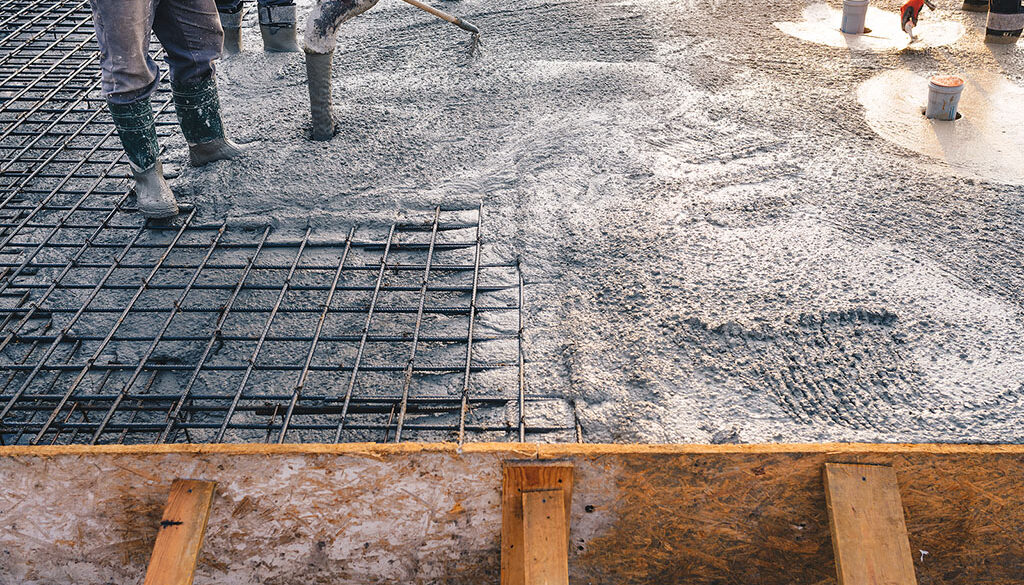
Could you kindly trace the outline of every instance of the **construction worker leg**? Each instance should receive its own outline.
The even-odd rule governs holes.
[[[149,57],[149,43],[154,20],[156,0],[131,0],[116,3],[100,0],[91,0],[94,24],[100,52],[102,93],[109,102],[116,104],[129,104],[149,97],[155,89],[159,74],[159,66]]]
[[[317,140],[328,140],[334,135],[335,125],[331,103],[331,71],[337,31],[342,23],[370,9],[376,4],[377,0],[318,0],[307,20],[304,35],[304,46],[312,122],[312,139]]]
[[[294,0],[259,0],[258,6],[260,30],[264,45],[264,50],[270,52],[299,52],[296,30],[296,10]]]
[[[159,67],[149,56],[149,42],[153,26],[156,0],[131,0],[116,3],[102,0],[90,0],[101,62],[101,87],[135,180],[134,190],[138,208],[146,217],[163,218],[175,215],[178,210],[173,193],[163,177],[154,117],[150,100],[159,78]]]
[[[223,44],[223,32],[215,0],[159,0],[157,5],[153,22],[153,29],[164,48],[172,82],[180,84],[212,77],[214,71],[213,61],[220,57]]]
[[[241,28],[244,5],[242,0],[216,0],[216,4],[224,34],[224,46],[223,51],[224,55],[232,55],[242,52],[242,47]]]
[[[223,35],[215,0],[160,0],[154,21],[154,30],[165,50],[171,71],[171,88],[176,111],[182,131],[189,146],[190,163],[194,166],[201,166],[214,161],[235,158],[241,154],[241,149],[225,137],[213,61],[220,57]]]

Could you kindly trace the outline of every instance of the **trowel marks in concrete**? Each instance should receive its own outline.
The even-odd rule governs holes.
[[[865,25],[871,31],[861,35],[844,34],[840,29],[842,11],[823,4],[814,4],[806,8],[803,13],[805,20],[801,22],[775,22],[775,26],[787,34],[808,41],[835,47],[847,47],[854,50],[869,51],[878,51],[907,48],[920,50],[925,48],[952,44],[963,36],[965,29],[963,24],[939,20],[935,15],[924,14],[915,28],[916,39],[913,43],[901,28],[899,15],[874,8],[868,8]]]
[[[1024,90],[1001,75],[980,71],[965,75],[966,85],[958,110],[962,118],[952,122],[927,119],[923,114],[928,94],[928,81],[926,76],[903,70],[885,72],[863,83],[859,90],[859,101],[864,106],[867,123],[883,138],[917,152],[943,160],[956,170],[998,182],[1024,185],[1024,162],[1021,158],[1024,141]]]

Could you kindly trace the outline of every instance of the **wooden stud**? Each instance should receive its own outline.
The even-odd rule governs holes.
[[[567,531],[563,489],[523,492],[524,527],[524,566],[525,584],[530,585],[568,585],[568,543],[562,536]]]
[[[524,493],[552,490],[561,490],[564,532],[564,550],[568,552],[569,542],[569,520],[571,507],[573,476],[573,464],[563,461],[508,461],[503,468],[501,585],[527,585],[526,576],[526,558],[524,510]]]
[[[839,464],[826,463],[824,476],[827,506],[839,585],[916,585],[913,562],[896,475],[892,467],[879,465]]]
[[[146,575],[144,585],[191,585],[211,508],[216,482],[176,479],[172,484],[170,493]]]

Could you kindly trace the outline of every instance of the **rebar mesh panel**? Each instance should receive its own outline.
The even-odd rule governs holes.
[[[0,1],[0,291],[0,443],[35,444],[268,441],[272,442],[539,440],[573,440],[572,409],[561,398],[527,395],[522,366],[522,288],[517,264],[497,258],[482,241],[481,210],[437,210],[391,226],[324,233],[309,228],[276,234],[271,228],[245,229],[201,222],[193,208],[168,225],[145,223],[135,211],[123,154],[99,92],[98,55],[86,2]],[[153,97],[161,130],[175,123],[164,88]]]

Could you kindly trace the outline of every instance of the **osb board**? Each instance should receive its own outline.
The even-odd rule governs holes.
[[[171,481],[179,476],[219,482],[195,583],[443,583],[475,585],[498,582],[502,459],[533,457],[569,459],[576,467],[571,523],[570,569],[573,583],[614,584],[831,584],[836,582],[821,473],[825,461],[893,464],[899,479],[917,575],[921,583],[959,585],[1022,583],[1024,566],[1024,446],[919,445],[594,446],[474,445],[458,450],[453,445],[300,445],[271,447],[260,445],[63,448],[0,448],[0,583],[95,584],[141,582]]]

